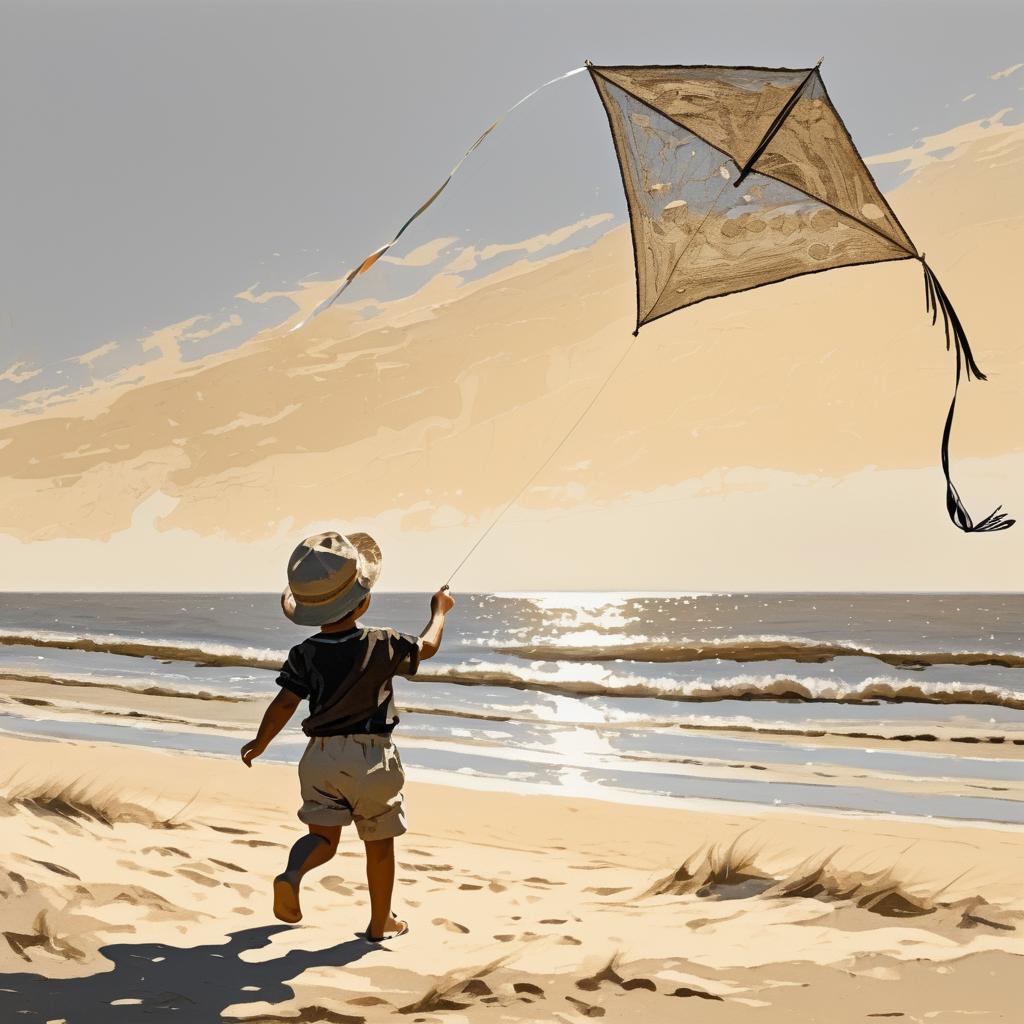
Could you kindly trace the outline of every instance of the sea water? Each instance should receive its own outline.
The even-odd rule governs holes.
[[[660,594],[458,594],[441,652],[412,678],[395,681],[401,719],[396,734],[409,775],[463,784],[530,788],[617,800],[716,801],[1022,823],[1024,813],[1024,594]],[[287,622],[273,594],[0,594],[0,674],[121,685],[126,716],[69,715],[9,701],[0,704],[0,727],[8,732],[82,738],[236,757],[240,738],[229,729],[169,727],[130,718],[133,689],[229,694],[266,702],[276,691],[276,670],[290,647],[311,632]],[[427,594],[378,593],[364,622],[419,634],[430,614]],[[305,745],[297,716],[264,757],[295,762]],[[88,689],[69,688],[70,699],[88,704]]]

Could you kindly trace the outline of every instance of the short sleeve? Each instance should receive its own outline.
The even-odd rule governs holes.
[[[310,691],[306,669],[305,660],[299,646],[291,648],[288,657],[282,666],[276,681],[277,685],[301,698],[305,699],[309,697]]]
[[[389,641],[390,640],[394,673],[405,676],[414,675],[418,670],[420,658],[420,647],[421,641],[419,637],[395,631],[390,631]]]

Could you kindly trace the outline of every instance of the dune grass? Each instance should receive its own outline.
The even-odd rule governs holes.
[[[943,885],[925,886],[900,873],[896,865],[872,871],[840,866],[836,863],[839,851],[812,856],[780,876],[759,866],[763,853],[745,831],[728,843],[701,847],[688,857],[674,873],[659,879],[641,895],[645,897],[667,895],[694,896],[724,900],[757,897],[766,899],[807,898],[836,903],[847,903],[880,916],[903,918],[925,917],[940,911],[954,910],[960,917],[958,927],[972,927],[979,924],[1003,930],[1016,930],[1010,922],[1020,916],[999,911],[979,896],[970,896],[956,900],[944,900],[942,896],[964,877],[966,871],[950,879]]]
[[[18,779],[16,772],[0,784],[0,812],[12,813],[22,808],[40,816],[48,816],[75,823],[93,822],[109,827],[119,823],[133,823],[160,829],[174,829],[186,826],[181,817],[191,800],[170,815],[164,814],[154,808],[126,798],[111,784],[103,785],[83,779],[72,782],[56,779]]]

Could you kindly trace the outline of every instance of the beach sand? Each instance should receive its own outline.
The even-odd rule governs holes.
[[[283,926],[270,913],[270,884],[299,830],[295,768],[93,743],[3,737],[0,812],[4,818],[0,1017],[7,1021],[147,1021],[166,1012],[183,1021],[579,1021],[586,1020],[813,1021],[1014,1019],[1020,1007],[1014,984],[1024,956],[1024,829],[693,804],[669,808],[408,782],[409,834],[399,840],[395,909],[411,923],[410,934],[377,947],[358,937],[368,920],[361,844],[345,833],[336,860],[306,876],[301,925]]]

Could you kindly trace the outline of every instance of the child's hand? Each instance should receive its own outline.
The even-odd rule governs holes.
[[[252,740],[244,745],[241,749],[241,757],[246,766],[250,767],[253,760],[261,755],[265,751],[265,746],[261,745],[257,740]]]
[[[431,612],[445,614],[454,607],[455,603],[446,585],[431,597]]]

